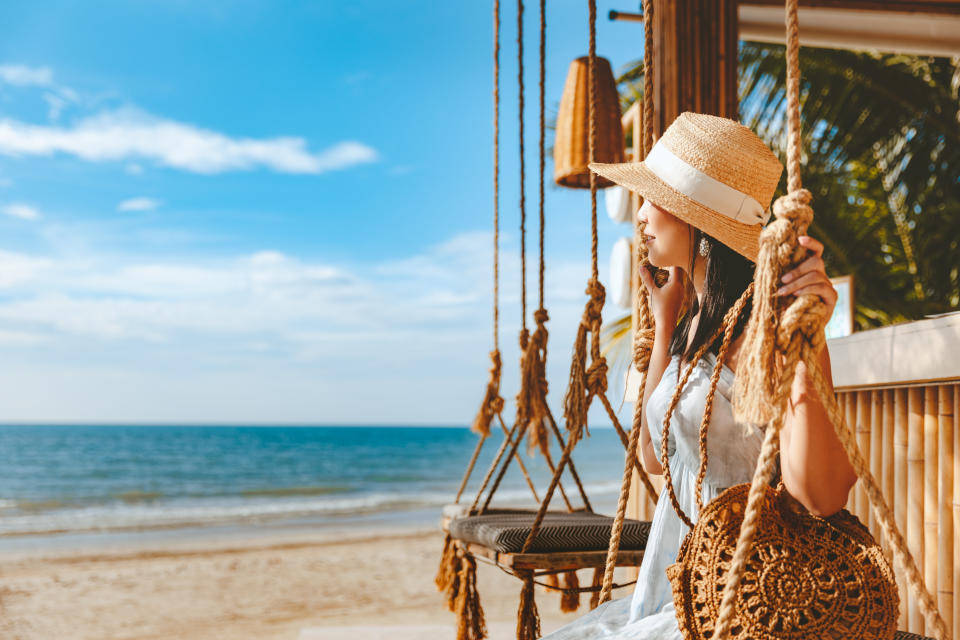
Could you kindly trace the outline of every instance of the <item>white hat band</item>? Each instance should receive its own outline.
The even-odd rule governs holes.
[[[666,184],[702,205],[734,220],[748,225],[765,224],[770,216],[769,211],[765,211],[762,205],[750,196],[702,172],[674,154],[658,140],[644,160],[644,165]]]

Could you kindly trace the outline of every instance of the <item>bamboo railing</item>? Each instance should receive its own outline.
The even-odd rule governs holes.
[[[960,455],[960,347],[960,313],[867,331],[828,341],[835,392],[849,424],[854,427],[859,445],[893,509],[896,520],[931,592],[936,594],[941,613],[955,638],[960,638]],[[860,482],[850,492],[847,509],[861,520],[882,544],[896,571],[901,603],[898,628],[922,635],[927,631],[914,595],[907,590],[905,580],[884,540]],[[627,517],[650,520],[654,514],[654,505],[635,476]],[[626,399],[634,402],[638,393],[636,376],[631,376]],[[662,477],[652,476],[658,491],[662,486]]]

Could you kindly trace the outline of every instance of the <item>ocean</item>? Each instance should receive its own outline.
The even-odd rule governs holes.
[[[442,506],[452,501],[478,437],[466,428],[355,426],[344,427],[116,426],[30,426],[0,426],[0,550],[59,541],[134,539],[149,532],[291,529],[303,530],[389,526],[429,528],[438,524]],[[614,509],[622,475],[623,449],[613,429],[594,428],[575,450],[574,460],[595,510],[610,512]],[[495,505],[533,506],[529,490],[514,461],[495,499]],[[487,441],[463,501],[469,501],[503,438],[496,434]],[[541,494],[549,482],[550,472],[541,455],[523,457]],[[565,474],[568,493],[574,497],[577,489]],[[562,509],[559,493],[551,504]]]

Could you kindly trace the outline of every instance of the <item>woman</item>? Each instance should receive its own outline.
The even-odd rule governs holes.
[[[640,437],[642,462],[648,473],[663,474],[660,456],[663,419],[681,373],[694,353],[716,333],[725,315],[752,281],[760,230],[769,217],[768,209],[783,169],[776,157],[752,131],[731,120],[686,112],[673,123],[641,163],[591,164],[591,170],[639,193],[645,200],[638,214],[644,230],[650,264],[669,271],[668,280],[659,288],[646,270],[641,270],[643,284],[649,293],[656,331],[643,396]],[[676,619],[671,587],[664,570],[673,563],[688,529],[674,510],[665,487],[658,501],[634,594],[608,603],[548,635],[543,640],[683,640]],[[781,476],[786,490],[811,512],[825,517],[842,509],[857,478],[802,364],[797,373],[781,434]],[[739,318],[714,397],[707,439],[708,464],[703,486],[703,505],[730,486],[751,481],[763,438],[763,426],[738,424],[731,412],[732,388],[749,308],[749,304]],[[695,489],[699,459],[699,428],[719,347],[718,339],[696,366],[681,395],[670,422],[668,454],[675,492],[683,509],[695,523],[697,516]],[[783,276],[780,296],[819,295],[831,313],[838,297],[826,275],[822,258],[823,245],[807,235],[797,241],[810,252],[807,258]],[[825,347],[819,357],[825,374],[830,377],[829,355]]]

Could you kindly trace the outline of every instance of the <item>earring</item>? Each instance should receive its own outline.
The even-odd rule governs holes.
[[[699,254],[704,257],[705,257],[709,254],[710,246],[708,241],[706,237],[702,237],[699,244]]]

